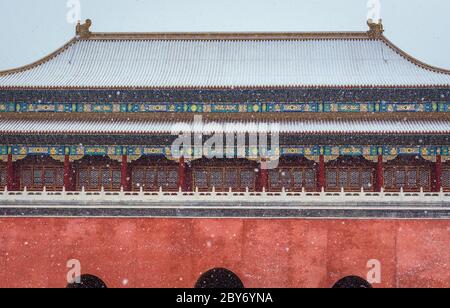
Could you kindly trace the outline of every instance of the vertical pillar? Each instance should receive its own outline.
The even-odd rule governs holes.
[[[7,188],[9,191],[13,191],[15,187],[14,186],[14,173],[13,158],[11,153],[8,154],[7,165]]]
[[[178,186],[182,191],[186,191],[187,190],[186,179],[186,168],[184,155],[179,158],[178,178]]]
[[[325,188],[326,180],[325,172],[326,174],[325,167],[325,158],[323,153],[321,153],[319,157],[318,179],[317,187],[318,191],[321,191],[323,187],[324,188]]]
[[[73,190],[72,181],[72,172],[70,160],[70,156],[66,152],[64,159],[64,186],[67,192]]]
[[[267,164],[265,161],[261,161],[260,166],[260,191],[263,191],[264,188],[266,192],[267,191],[269,190],[269,173]]]
[[[121,185],[124,191],[128,191],[129,189],[128,170],[128,156],[125,154],[122,155],[121,170]]]
[[[442,159],[440,154],[438,154],[437,156],[436,154],[435,173],[434,188],[435,192],[439,192],[441,190],[442,184]]]
[[[384,178],[383,159],[383,155],[378,155],[377,169],[376,172],[376,190],[377,192],[381,192],[381,191],[384,186]]]

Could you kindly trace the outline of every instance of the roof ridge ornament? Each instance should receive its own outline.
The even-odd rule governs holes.
[[[372,19],[368,19],[367,23],[369,27],[369,31],[367,32],[370,38],[374,39],[378,39],[382,37],[384,32],[384,27],[382,21],[382,19],[377,20],[379,21],[375,21]]]
[[[92,21],[89,19],[87,19],[84,24],[81,24],[80,21],[77,23],[76,30],[76,35],[81,38],[88,38],[91,36],[92,32],[91,33],[90,28],[92,25]]]

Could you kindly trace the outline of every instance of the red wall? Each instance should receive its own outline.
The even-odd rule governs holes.
[[[332,220],[192,219],[62,219],[2,218],[0,222],[0,287],[66,287],[66,264],[69,259],[81,260],[82,273],[95,275],[104,280],[109,287],[121,287],[124,279],[128,280],[127,287],[192,287],[201,273],[215,267],[225,267],[235,272],[242,280],[246,287],[330,287],[339,279],[349,275],[367,276],[366,264],[369,259],[378,259],[382,266],[382,283],[374,287],[450,287],[450,220],[422,220],[411,221],[389,220]]]

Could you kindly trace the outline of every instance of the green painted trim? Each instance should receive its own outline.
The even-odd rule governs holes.
[[[251,102],[239,103],[233,102],[221,103],[203,103],[199,102],[173,103],[166,102],[160,103],[55,103],[29,102],[16,103],[0,102],[0,112],[12,113],[16,112],[25,113],[163,113],[167,112],[180,113],[323,113],[331,112],[350,113],[367,113],[378,112],[382,113],[399,112],[450,112],[450,102],[383,102],[293,102],[279,103],[275,102],[267,103]]]

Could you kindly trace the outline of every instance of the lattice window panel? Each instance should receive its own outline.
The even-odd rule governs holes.
[[[224,185],[223,178],[223,170],[221,169],[211,169],[210,173],[210,177],[211,183],[210,182],[211,188],[214,187],[216,188],[214,189],[222,189]]]
[[[430,170],[422,169],[421,168],[419,175],[420,173],[419,180],[419,186],[425,189],[427,189],[430,187],[431,181],[431,174]]]
[[[56,175],[55,170],[50,170],[46,169],[44,172],[44,186],[48,187],[49,186],[53,186],[55,183],[56,179]]]
[[[369,170],[363,170],[361,174],[362,182],[362,187],[366,190],[372,188],[372,172]]]
[[[389,189],[393,189],[395,186],[395,184],[394,173],[392,169],[388,169],[384,171],[384,184],[385,188]]]
[[[157,173],[157,183],[158,187],[162,187],[165,188],[167,187],[167,181],[166,183],[167,177],[167,172],[164,170],[158,170]]]
[[[42,177],[42,171],[40,170],[33,170],[33,181],[32,186],[35,187],[41,187],[43,186]]]
[[[112,188],[115,189],[120,189],[121,187],[121,170],[113,170],[112,173]]]
[[[195,170],[194,173],[194,185],[200,189],[207,189],[208,187],[208,175],[207,170],[201,169],[199,170]]]
[[[48,166],[41,166],[28,166],[22,167],[20,173],[20,177],[21,189],[24,189],[26,187],[30,190],[40,190],[44,188],[44,187],[49,190],[61,189],[64,184],[64,169],[56,167]]]
[[[445,188],[450,188],[450,169],[445,168],[442,172],[442,186]]]
[[[291,168],[284,168],[277,170],[273,170],[269,171],[269,183],[270,189],[282,189],[283,187],[287,190],[301,190],[303,186],[310,189],[315,189],[316,185],[316,173],[314,169],[310,168],[299,168],[293,167]]]
[[[327,187],[332,188],[336,188],[338,187],[337,176],[337,171],[335,170],[327,170],[326,175]]]
[[[111,185],[111,179],[110,170],[101,170],[100,173],[101,178],[100,179],[101,186],[105,188],[106,189],[110,187]]]
[[[154,168],[150,168],[145,170],[145,179],[144,183],[145,187],[149,190],[158,190],[159,188],[156,182],[157,176],[157,172]]]
[[[225,174],[225,187],[223,187],[227,190],[230,188],[234,188],[238,187],[239,183],[238,174],[238,170],[236,169],[226,169]]]
[[[165,167],[135,167],[132,172],[132,178],[133,188],[137,190],[142,186],[144,190],[149,191],[156,191],[161,188],[166,189],[178,189],[178,169],[174,167],[167,168]],[[120,175],[119,177],[119,184],[120,182]]]
[[[340,169],[338,169],[338,182],[339,186],[338,187],[339,189],[344,188],[346,188],[348,185],[348,170]]]
[[[99,170],[98,170],[95,169],[90,171],[89,184],[89,188],[94,189],[98,189],[99,187]]]
[[[301,189],[303,186],[304,181],[303,170],[295,170],[292,172],[293,180],[293,187],[299,189]]]
[[[144,187],[149,187],[147,186],[144,180],[145,170],[141,168],[134,168],[132,174],[132,182],[133,188],[135,188],[140,189],[141,187],[146,188]]]
[[[178,187],[178,171],[176,170],[169,170],[167,173],[168,177],[166,182],[167,184],[166,186],[171,189],[177,189]]]
[[[255,172],[250,170],[241,170],[240,179],[240,186],[243,190],[244,189],[248,187],[249,189],[253,189],[255,185]]]
[[[343,189],[359,190],[362,188],[369,190],[372,188],[372,180],[373,178],[371,169],[364,168],[360,168],[342,167],[343,168],[328,169],[326,174],[327,176],[327,188],[332,189]]]
[[[7,173],[5,168],[0,168],[0,185],[1,187],[5,187],[7,184]]]
[[[425,191],[429,191],[431,187],[431,171],[429,168],[410,166],[398,166],[386,169],[384,173],[384,185],[386,189],[400,190],[402,188],[406,190],[418,190],[422,187]]]
[[[352,188],[356,188],[358,189],[362,187],[362,184],[360,178],[360,174],[361,174],[360,170],[350,169],[349,172],[349,177],[350,181],[349,182],[349,186]],[[345,185],[344,187],[346,187]]]
[[[86,187],[88,186],[87,171],[83,169],[79,171],[78,185],[81,190],[82,187]]]
[[[315,188],[317,182],[316,175],[316,171],[313,169],[306,169],[304,172],[304,174],[305,184],[307,188]]]
[[[291,173],[289,169],[282,169],[280,172],[281,188],[290,189],[291,187]]]
[[[280,173],[278,170],[272,170],[270,171],[269,172],[269,184],[271,188],[281,188]]]
[[[417,174],[417,170],[409,170],[405,173],[407,174],[407,180],[406,178],[407,185],[405,185],[409,188],[417,188],[418,181]]]
[[[31,169],[22,169],[21,176],[21,183],[23,188],[27,187],[28,188],[32,188],[33,178],[33,174]]]
[[[406,182],[406,171],[404,170],[396,170],[395,173],[396,183],[396,187],[399,188],[405,188]]]
[[[59,168],[55,170],[55,177],[56,175],[55,185],[58,187],[63,187],[64,185],[64,170],[63,168]]]

